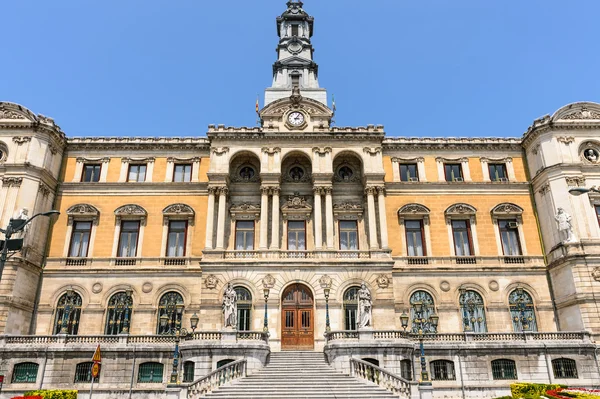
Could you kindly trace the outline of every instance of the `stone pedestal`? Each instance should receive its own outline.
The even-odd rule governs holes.
[[[359,340],[361,341],[374,340],[374,331],[372,327],[366,327],[362,328],[358,329]]]
[[[433,399],[433,387],[431,383],[432,382],[420,382],[418,386],[420,397],[420,399]]]
[[[221,342],[234,343],[237,341],[237,330],[231,329],[226,329],[221,331]]]

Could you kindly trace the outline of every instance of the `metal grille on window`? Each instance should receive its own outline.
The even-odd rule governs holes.
[[[435,313],[435,308],[433,298],[428,292],[419,290],[413,293],[410,298],[410,303],[411,307],[410,316],[412,321],[412,333],[419,333],[418,324],[414,321],[417,317],[417,313],[415,307],[415,303],[422,303],[422,308],[421,317],[427,321],[423,325],[423,333],[437,333],[435,326],[429,321],[432,314]]]
[[[93,362],[86,362],[77,364],[75,373],[74,382],[77,383],[90,383],[92,379],[92,370]],[[99,372],[98,376],[94,378],[94,382],[97,383],[99,382],[100,372]],[[101,371],[101,365],[99,365],[100,369]]]
[[[191,361],[186,361],[184,364],[183,382],[193,382],[194,380],[195,363]]]
[[[118,292],[111,297],[108,304],[105,332],[108,335],[128,334],[131,321],[131,312],[133,303],[130,291]]]
[[[163,383],[163,364],[160,363],[150,362],[140,364],[139,368],[138,377],[138,382],[143,383]]]
[[[39,365],[35,363],[29,362],[21,363],[15,365],[13,369],[13,373],[11,383],[35,383],[36,381],[38,370]]]
[[[480,294],[475,291],[469,290],[462,290],[459,298],[459,302],[461,307],[461,314],[463,322],[463,328],[465,332],[473,332],[480,333],[487,332],[487,331],[484,303]]]
[[[514,332],[532,331],[533,332],[537,331],[537,326],[533,300],[530,294],[521,288],[519,287],[510,293],[509,298],[509,304]]]
[[[494,380],[513,380],[517,379],[517,374],[516,365],[514,361],[509,359],[499,359],[491,362],[492,368],[492,375]]]
[[[72,290],[69,290],[59,298],[56,315],[54,334],[62,334],[77,335],[81,311],[82,301],[81,296]]]
[[[432,372],[432,379],[434,380],[441,381],[454,380],[456,379],[455,374],[454,364],[452,361],[442,360],[438,360],[436,361],[432,361],[430,364]]]
[[[560,358],[552,360],[552,365],[554,376],[554,378],[573,379],[578,378],[576,363],[574,360],[565,358]]]
[[[250,331],[251,319],[252,297],[250,291],[243,287],[235,287],[234,289],[237,295],[237,320],[238,324],[237,328],[241,331]]]
[[[360,287],[350,287],[345,291],[343,299],[343,303],[345,320],[345,330],[356,330],[357,328],[356,322],[357,320],[358,291],[359,291]]]
[[[412,380],[412,364],[411,360],[407,359],[403,359],[400,363],[400,373],[401,377],[409,381]]]
[[[162,296],[159,303],[158,322],[158,329],[157,327],[158,334],[175,334],[181,326],[182,316],[184,308],[184,303],[183,298],[178,292],[168,292]]]

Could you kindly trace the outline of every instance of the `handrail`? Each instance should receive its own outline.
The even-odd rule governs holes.
[[[246,376],[247,363],[247,359],[242,359],[227,364],[206,375],[191,383],[188,387],[187,399],[199,399],[204,395],[223,385],[236,379]]]
[[[374,383],[383,388],[395,394],[398,394],[402,397],[409,398],[411,390],[410,382],[402,377],[392,373],[371,363],[355,358],[350,358],[350,371],[352,376],[361,378]]]

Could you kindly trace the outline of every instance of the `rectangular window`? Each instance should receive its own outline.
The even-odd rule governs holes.
[[[176,182],[191,182],[192,169],[192,165],[190,164],[177,164],[175,165],[174,166],[174,172],[173,181]]]
[[[285,311],[285,321],[286,319],[285,326],[287,328],[294,328],[295,323],[294,322],[294,318],[295,312],[293,311]]]
[[[292,36],[298,36],[299,34],[299,25],[292,25]]]
[[[461,164],[444,164],[445,176],[446,181],[451,182],[459,182],[463,181],[462,169]]]
[[[247,251],[254,249],[254,229],[255,225],[254,221],[236,221],[236,229],[235,248],[236,250]]]
[[[600,224],[600,206],[595,206],[596,215],[598,220],[599,226]]]
[[[147,166],[146,164],[130,164],[129,166],[127,182],[145,182],[146,178],[146,174]]]
[[[407,248],[407,256],[426,256],[426,252],[424,236],[423,221],[421,220],[406,220],[405,223],[406,238]]]
[[[455,256],[459,257],[462,256],[472,256],[472,242],[470,226],[470,222],[467,220],[452,220],[451,226],[453,235],[455,252]]]
[[[168,231],[167,250],[166,257],[181,257],[185,256],[185,252],[187,227],[187,221],[169,221]]]
[[[99,182],[100,178],[101,171],[102,165],[100,164],[84,164],[83,169],[82,180],[80,181],[85,182]]]
[[[521,256],[522,254],[519,237],[518,228],[518,224],[516,220],[512,219],[513,220],[498,220],[498,224],[499,228],[503,253],[506,256]]]
[[[75,374],[74,383],[90,383],[92,379],[92,372],[93,362],[86,362],[84,363],[77,364]],[[99,371],[98,376],[94,378],[94,383],[98,383],[99,381],[101,365],[99,365]]]
[[[183,382],[193,382],[194,380],[195,363],[191,361],[186,361],[184,364]]]
[[[138,382],[143,383],[163,383],[163,365],[160,363],[142,363],[139,367],[138,378]]]
[[[358,230],[356,221],[339,221],[340,250],[358,250]]]
[[[13,373],[11,383],[35,383],[36,381],[38,370],[38,364],[29,362],[24,363],[20,363],[15,365],[13,369]]]
[[[250,329],[250,305],[246,305],[242,306],[238,305],[237,315],[238,317],[238,330],[243,331],[249,331]]]
[[[139,233],[140,221],[123,221],[121,224],[121,229],[120,233],[119,242],[118,257],[136,257],[137,253],[137,248]]]
[[[291,76],[292,82],[292,87],[299,87],[300,85],[300,76],[298,75],[293,75]]]
[[[78,222],[74,222],[71,239],[69,251],[69,257],[87,257],[92,226],[92,222],[88,221],[80,221]]]
[[[418,171],[417,164],[400,164],[400,180],[404,182],[419,181]]]
[[[288,250],[296,250],[301,251],[306,250],[306,227],[304,221],[288,221]]]
[[[505,164],[490,164],[488,165],[489,169],[490,180],[495,182],[504,181],[508,181],[508,177]]]

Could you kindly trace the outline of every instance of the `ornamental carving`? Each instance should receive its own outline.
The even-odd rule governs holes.
[[[29,136],[16,136],[14,137],[13,138],[13,142],[17,144],[17,145],[21,145],[27,142],[29,142],[31,141],[31,137]]]
[[[67,215],[74,216],[99,216],[100,213],[98,209],[91,205],[87,204],[78,204],[70,207],[66,210]]]
[[[549,183],[545,183],[547,184],[542,185],[538,191],[538,192],[541,196],[545,196],[545,194],[546,194],[550,191],[550,187]]]
[[[343,163],[337,170],[334,176],[334,182],[349,183],[360,182],[360,177],[359,173],[347,163]]]
[[[260,216],[260,205],[258,205],[247,203],[241,203],[243,204],[231,205],[230,212],[232,219],[237,220],[257,220]]]
[[[509,203],[503,203],[496,206],[492,209],[491,213],[493,217],[516,216],[522,215],[523,209],[515,204]]]
[[[212,148],[212,152],[217,155],[221,155],[225,154],[229,152],[229,148],[227,147],[215,147],[217,148]]]
[[[415,216],[427,215],[431,212],[430,211],[426,206],[420,204],[412,203],[413,204],[409,204],[405,205],[398,210],[398,215],[400,216],[404,216],[408,215]]]
[[[555,138],[557,139],[557,141],[566,145],[570,145],[569,144],[574,142],[574,137],[570,136],[559,136]]]
[[[270,274],[267,274],[262,280],[263,287],[266,288],[270,289],[274,287],[276,281],[274,277]]]
[[[384,289],[388,287],[390,283],[390,281],[389,277],[383,274],[381,274],[377,276],[376,281],[379,288]]]
[[[326,275],[324,275],[319,279],[319,283],[321,287],[326,288],[330,288],[332,284],[332,280],[330,276]]]
[[[21,184],[23,179],[19,177],[3,177],[2,179],[3,187],[20,187]]]
[[[129,205],[125,205],[118,208],[114,212],[116,216],[147,216],[147,213],[145,209],[138,205],[132,204],[127,204]]]
[[[312,176],[299,162],[295,162],[289,169],[287,173],[284,175],[283,180],[284,182],[293,183],[308,183],[312,181]]]
[[[585,187],[586,179],[584,176],[566,176],[565,179],[569,187]]]
[[[595,267],[591,274],[591,275],[595,281],[600,281],[600,267]]]
[[[278,147],[270,148],[265,147],[261,149],[263,153],[265,153],[271,155],[276,154],[274,153],[279,153],[281,152],[281,148]]]
[[[343,219],[354,220],[362,218],[363,212],[364,210],[362,205],[354,203],[348,202],[338,203],[333,205],[333,211],[335,219]]]
[[[287,201],[281,208],[284,220],[309,220],[312,211],[312,207],[307,201],[305,197],[301,196],[300,197],[297,193],[292,196],[289,196]]]
[[[455,204],[446,209],[445,214],[447,216],[458,216],[475,215],[477,210],[473,206],[463,203],[458,203],[460,204]]]
[[[234,174],[230,176],[230,181],[236,183],[246,183],[259,182],[260,180],[259,174],[258,174],[253,166],[245,164],[238,168]]]
[[[212,275],[208,275],[205,279],[205,285],[207,289],[211,289],[211,290],[216,288],[219,282],[218,278],[215,275],[211,274]]]
[[[166,215],[194,215],[195,213],[193,209],[189,206],[185,204],[179,203],[178,204],[174,204],[170,205],[163,209],[163,214]]]
[[[1,109],[0,110],[0,119],[24,120],[28,119],[23,115],[17,112],[11,110]]]
[[[363,150],[366,154],[372,155],[376,155],[382,151],[381,147],[372,147],[374,148],[368,147],[364,147]]]
[[[561,119],[566,120],[574,120],[595,119],[600,119],[600,113],[597,112],[589,109],[585,107],[582,107],[581,110],[575,112],[562,117]]]
[[[321,148],[317,147],[315,147],[311,150],[315,153],[319,155],[324,155],[332,152],[332,148],[330,147],[325,147]]]
[[[41,183],[38,189],[38,192],[44,197],[48,197],[52,192],[52,191],[49,187],[42,183]]]

